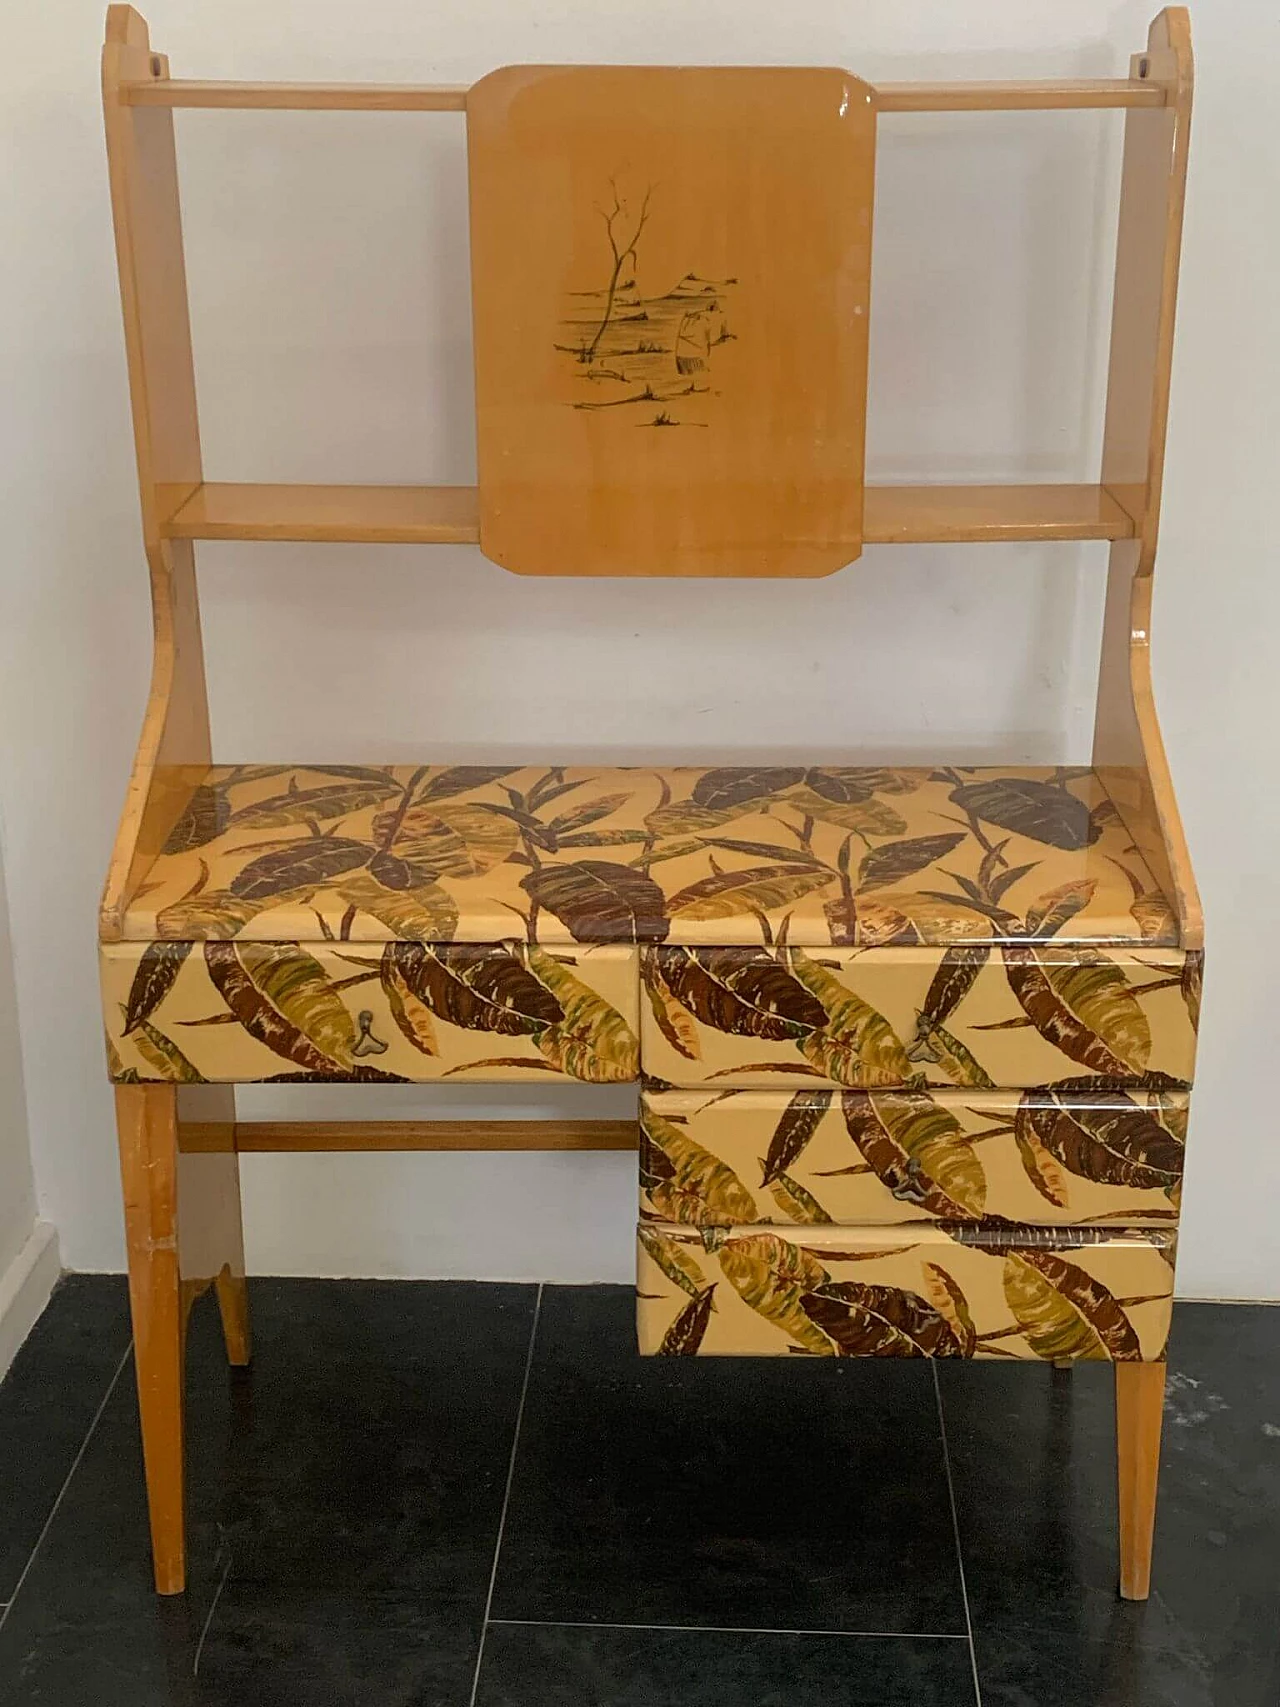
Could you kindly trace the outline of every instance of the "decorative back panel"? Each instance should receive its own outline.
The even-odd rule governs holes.
[[[838,69],[509,67],[480,80],[467,94],[481,547],[499,565],[529,575],[820,576],[860,555],[875,120],[871,88]]]

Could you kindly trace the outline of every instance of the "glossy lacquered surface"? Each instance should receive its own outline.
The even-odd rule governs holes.
[[[256,1282],[253,1298],[259,1357],[253,1374],[228,1377],[211,1305],[197,1307],[191,1333],[192,1591],[184,1600],[157,1600],[150,1585],[131,1378],[112,1379],[128,1348],[127,1307],[120,1278],[78,1277],[60,1291],[0,1392],[0,1539],[17,1567],[0,1591],[0,1696],[8,1707],[366,1707],[469,1707],[494,1555],[498,1564],[476,1699],[481,1707],[693,1707],[975,1707],[965,1594],[985,1707],[1272,1707],[1279,1656],[1273,1563],[1280,1546],[1280,1461],[1269,1427],[1280,1415],[1280,1310],[1180,1304],[1175,1314],[1155,1595],[1145,1608],[1116,1602],[1110,1370],[937,1366],[914,1365],[636,1360],[627,1347],[632,1302],[626,1288],[549,1289],[543,1294],[522,1421],[515,1437],[537,1289],[413,1283]],[[516,1464],[504,1526],[500,1509],[514,1443]]]
[[[875,125],[871,88],[842,70],[777,67],[513,66],[489,74],[468,91],[467,118],[481,550],[507,568],[532,575],[809,576],[831,573],[860,555]]]

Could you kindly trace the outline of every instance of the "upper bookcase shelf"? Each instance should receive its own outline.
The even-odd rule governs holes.
[[[188,494],[178,487],[168,490],[162,532],[169,538],[201,540],[438,544],[479,542],[479,498],[475,487],[244,484],[204,482]],[[1107,488],[1091,484],[1023,485],[875,485],[865,489],[863,535],[867,544],[1002,541],[1116,540],[1133,537],[1134,521]]]
[[[159,78],[122,84],[121,97],[127,105],[171,108],[384,111],[466,111],[468,86],[325,84],[185,80]],[[1136,79],[1005,81],[957,83],[888,83],[874,86],[874,102],[878,112],[1011,111],[1159,107],[1166,103],[1162,85]]]

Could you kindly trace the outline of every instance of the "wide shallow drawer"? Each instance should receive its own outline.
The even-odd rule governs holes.
[[[641,1223],[638,1230],[638,1340],[643,1355],[809,1355],[834,1356],[1154,1360],[1164,1353],[1171,1315],[1175,1237],[1168,1229],[1114,1231],[920,1225],[910,1229],[750,1226],[694,1230],[673,1224]]]
[[[101,948],[101,969],[110,1071],[117,1082],[306,1080],[427,1081],[452,1076],[464,1083],[545,1078],[548,1073],[594,1083],[632,1081],[638,1073],[636,949],[617,945],[553,950],[525,944],[277,943],[236,941],[115,943]]]
[[[651,946],[643,952],[642,1052],[645,1076],[685,1088],[711,1081],[737,1087],[792,1085],[803,1079],[860,1088],[924,1084],[976,1088],[1036,1086],[1084,1073],[1115,1083],[1142,1083],[1150,1073],[1185,1083],[1193,1072],[1201,958],[1170,949],[1129,949],[1030,941],[1017,944],[810,950],[781,945],[751,949]]]
[[[675,1091],[641,1096],[640,1214],[690,1225],[778,1222],[818,1225],[999,1218],[1036,1225],[1101,1221],[1164,1224],[1177,1219],[1188,1108],[1187,1091],[1107,1088],[1086,1076],[1022,1091],[876,1091],[812,1089],[797,1091]]]

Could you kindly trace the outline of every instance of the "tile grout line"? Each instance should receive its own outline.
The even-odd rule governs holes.
[[[473,1676],[469,1707],[475,1707],[481,1674],[487,1631],[492,1620],[490,1616],[516,1465],[521,1430],[531,1372],[544,1288],[540,1282],[537,1291],[505,1485]]]
[[[214,1592],[200,1635],[194,1654],[192,1673],[193,1678],[198,1677],[200,1661],[207,1636],[230,1571],[233,1557],[232,1547],[228,1543],[226,1561]]]
[[[949,1499],[971,1665],[975,1707],[982,1707],[981,1692],[961,1539],[961,1535],[939,1377],[935,1360],[932,1364],[932,1372]]]
[[[562,1628],[608,1630],[647,1630],[697,1634],[704,1633],[828,1637],[848,1639],[937,1640],[967,1642],[970,1638],[965,1633],[942,1632],[847,1630],[831,1628],[812,1628],[691,1625],[581,1620],[550,1620],[489,1618],[490,1625],[505,1627]]]
[[[133,1341],[131,1337],[119,1361],[103,1396],[90,1422],[84,1437],[9,1599],[0,1612],[0,1630],[2,1630],[54,1521],[73,1478],[81,1462],[133,1348]]]

